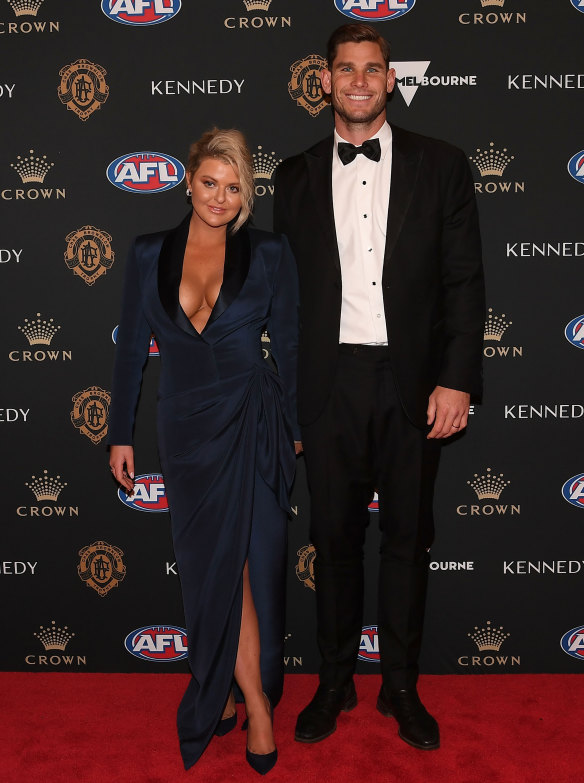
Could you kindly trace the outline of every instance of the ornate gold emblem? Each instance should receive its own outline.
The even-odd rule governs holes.
[[[81,558],[78,570],[79,578],[103,597],[123,580],[126,574],[126,568],[122,561],[123,551],[117,547],[109,544],[104,541],[97,541],[92,544],[81,549],[78,554]]]
[[[64,256],[67,267],[83,279],[87,285],[93,285],[98,278],[109,270],[114,263],[115,255],[111,246],[112,237],[106,232],[90,225],[86,225],[68,234],[66,238],[67,246]]]
[[[109,89],[105,81],[106,70],[101,66],[84,59],[79,59],[73,63],[63,67],[59,72],[61,79],[58,91],[59,100],[70,110],[75,112],[82,121],[86,121],[92,113],[101,107],[108,97]]]
[[[109,408],[111,401],[111,396],[107,391],[97,386],[92,386],[74,395],[72,399],[74,407],[70,414],[73,425],[77,428],[95,444],[100,443],[107,433]]]
[[[326,59],[319,55],[313,54],[302,60],[298,60],[289,68],[293,75],[288,85],[288,90],[291,98],[300,106],[307,110],[311,116],[315,117],[329,104],[322,89],[320,77],[321,71],[327,66]]]
[[[295,569],[296,574],[298,579],[304,583],[305,587],[315,590],[314,566],[314,560],[316,556],[315,546],[311,545],[307,545],[300,548],[297,552],[299,559]]]

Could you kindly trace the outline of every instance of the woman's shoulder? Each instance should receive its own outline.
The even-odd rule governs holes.
[[[171,237],[182,231],[188,233],[188,224],[190,220],[190,213],[177,225],[172,227],[138,235],[134,238],[133,243],[136,253],[140,256],[149,255],[152,250],[156,255],[161,249],[163,244],[168,237]]]
[[[287,246],[287,240],[284,234],[274,232],[256,228],[249,225],[246,229],[249,235],[252,249],[256,248],[261,249],[273,250],[280,253],[283,246]]]

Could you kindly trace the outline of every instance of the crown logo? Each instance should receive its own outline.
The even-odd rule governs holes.
[[[474,632],[467,635],[476,643],[479,651],[499,651],[503,643],[510,635],[510,633],[505,633],[502,626],[496,628],[491,625],[491,621],[487,621],[486,628],[479,628],[475,626]]]
[[[278,165],[282,162],[282,159],[277,158],[275,152],[268,153],[262,152],[262,146],[258,145],[258,151],[252,154],[253,162],[254,179],[270,179]]]
[[[38,182],[43,183],[46,175],[50,169],[54,166],[54,163],[49,163],[44,154],[42,158],[34,156],[34,150],[29,150],[30,157],[25,157],[17,156],[17,163],[9,165],[17,171],[23,183],[32,182]]]
[[[267,11],[271,4],[272,0],[243,0],[245,6],[247,11],[260,10]]]
[[[12,8],[16,16],[31,15],[36,16],[39,9],[45,0],[6,0]]]
[[[481,0],[481,6],[483,7],[490,6],[494,6],[503,7],[504,5],[505,0]]]
[[[476,157],[469,156],[469,158],[477,167],[481,176],[501,176],[507,166],[514,158],[514,156],[507,155],[507,149],[499,150],[494,150],[494,143],[490,141],[489,149],[481,151],[478,147]]]
[[[37,318],[29,321],[26,317],[24,320],[24,325],[17,327],[23,333],[27,339],[30,345],[36,345],[41,344],[46,345],[50,345],[54,336],[61,327],[53,324],[52,318],[47,321],[41,318],[41,314],[37,313]]]
[[[44,470],[41,477],[32,476],[30,482],[25,482],[25,484],[33,493],[38,501],[46,500],[57,501],[62,489],[67,486],[67,482],[61,482],[59,474],[55,477],[48,476],[48,470]]]
[[[511,482],[504,479],[502,472],[498,475],[491,473],[491,468],[487,468],[486,474],[480,476],[475,473],[472,481],[467,481],[467,483],[475,492],[479,500],[487,499],[499,499],[502,492]]]
[[[35,637],[40,640],[43,645],[45,650],[58,650],[65,651],[68,642],[76,635],[68,631],[68,627],[61,628],[56,626],[54,619],[49,628],[44,628],[41,624],[39,633],[34,633]]]
[[[500,316],[493,314],[492,308],[489,308],[487,320],[485,321],[484,340],[500,341],[504,333],[511,324],[512,326],[512,321],[507,321],[504,313]]]

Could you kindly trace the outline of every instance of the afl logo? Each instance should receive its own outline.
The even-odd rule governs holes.
[[[368,507],[369,512],[378,512],[379,510],[379,505],[378,494],[379,493],[375,492],[372,500]]]
[[[360,646],[359,644],[358,658],[359,660],[376,663],[380,661],[378,635],[378,625],[364,626],[362,632]]]
[[[562,494],[565,499],[566,500],[575,506],[584,509],[584,473],[575,476],[568,480],[562,487]]]
[[[574,155],[568,162],[568,170],[571,176],[577,181],[584,184],[584,149]]]
[[[186,632],[183,628],[172,626],[148,626],[136,630],[127,635],[124,643],[127,651],[136,657],[146,661],[165,662],[177,661],[186,658],[188,653]]]
[[[584,0],[571,0],[572,5],[579,11],[583,13],[584,13]]]
[[[134,489],[133,494],[127,494],[125,490],[121,488],[118,489],[118,497],[125,505],[132,509],[147,512],[164,512],[168,511],[168,506],[163,478],[162,474],[144,474],[135,478]]]
[[[152,334],[149,346],[149,356],[158,356],[160,355],[156,340],[154,335]],[[119,329],[119,325],[116,326],[112,332],[112,339],[113,343],[117,345],[117,338]]]
[[[370,21],[374,22],[392,20],[401,17],[413,8],[416,0],[333,0],[337,10],[350,18],[362,21]]]
[[[102,10],[106,16],[112,20],[123,24],[139,26],[152,25],[167,21],[176,15],[181,7],[181,0],[102,0],[101,4]]]
[[[565,633],[561,639],[561,647],[565,653],[580,660],[584,660],[584,626],[577,626],[577,627]]]
[[[135,152],[120,157],[110,163],[106,171],[107,178],[112,184],[121,189],[130,192],[144,194],[159,193],[173,188],[183,180],[185,173],[184,167],[177,159],[165,154],[153,152]]]
[[[566,339],[577,348],[584,349],[584,314],[575,318],[566,325],[565,332]]]

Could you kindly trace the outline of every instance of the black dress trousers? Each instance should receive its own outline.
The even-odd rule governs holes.
[[[414,426],[404,413],[394,381],[387,347],[341,344],[332,392],[320,417],[302,430],[311,500],[311,539],[316,549],[315,572],[319,648],[322,656],[320,679],[327,687],[342,687],[354,673],[361,633],[363,614],[363,547],[368,519],[368,507],[374,492],[378,491],[381,538],[379,572],[378,622],[383,683],[392,690],[413,687],[417,680],[429,562],[428,552],[433,540],[433,491],[440,450],[439,443],[426,439],[427,431]]]

